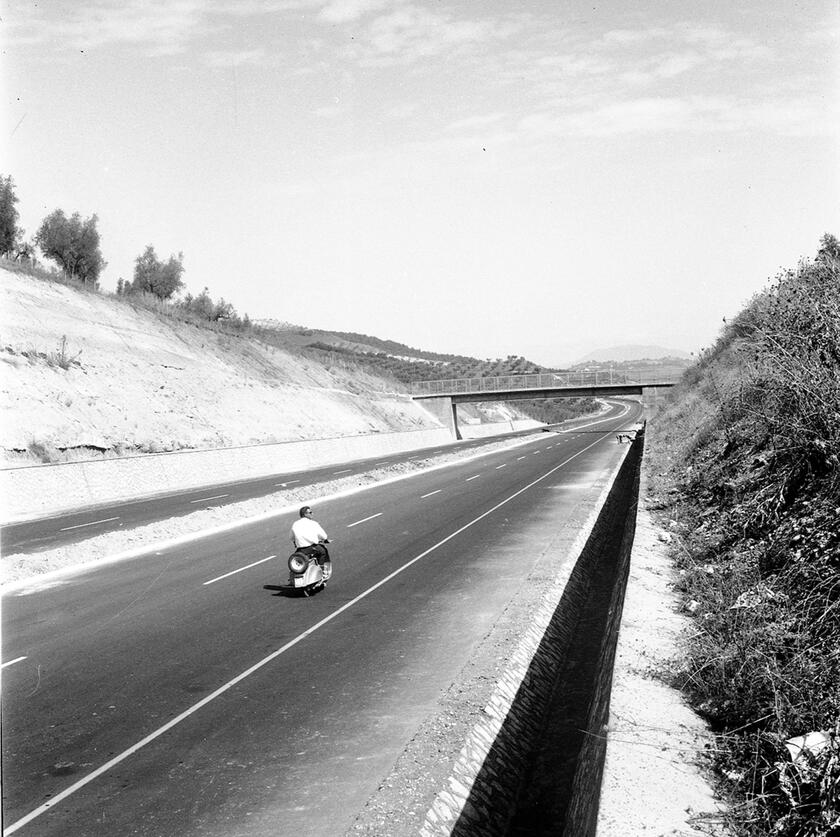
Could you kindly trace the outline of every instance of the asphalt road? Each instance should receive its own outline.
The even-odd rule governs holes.
[[[327,590],[312,598],[287,598],[271,588],[285,582],[291,516],[198,540],[177,548],[89,570],[3,600],[3,803],[5,835],[173,835],[341,835],[497,618],[536,559],[531,554],[549,521],[578,512],[580,488],[610,472],[621,453],[613,432],[638,418],[639,406],[622,406],[625,414],[569,434],[550,434],[524,445],[319,504],[314,513],[334,540],[334,575]]]
[[[285,487],[298,488],[314,485],[393,464],[422,458],[454,450],[467,450],[485,445],[490,441],[497,441],[499,436],[465,441],[401,453],[369,458],[300,471],[291,471],[251,480],[217,484],[117,503],[83,508],[51,516],[4,525],[0,534],[0,545],[4,554],[35,552],[79,542],[89,537],[120,529],[128,529],[157,521],[186,515],[198,510],[262,497],[276,492]],[[534,430],[505,434],[509,437],[528,435]]]

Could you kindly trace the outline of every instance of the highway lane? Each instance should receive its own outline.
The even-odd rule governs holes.
[[[289,519],[266,522],[172,550],[86,572],[29,595],[5,597],[3,604],[4,676],[3,736],[5,825],[9,834],[27,813],[37,815],[18,830],[25,834],[186,834],[340,834],[497,617],[533,561],[521,548],[551,513],[580,514],[574,490],[554,491],[563,479],[573,488],[606,473],[621,454],[613,435],[587,432],[547,436],[523,446],[316,506],[316,515],[335,539],[336,576],[326,592],[312,599],[284,599],[263,588],[285,577]],[[46,811],[37,806],[79,783],[79,787]],[[626,427],[632,415],[601,424]]]
[[[266,496],[288,487],[296,489],[314,485],[374,469],[454,450],[469,450],[503,438],[526,435],[534,431],[520,431],[499,437],[470,440],[400,453],[368,458],[304,470],[283,472],[260,478],[229,483],[212,483],[207,486],[103,505],[82,508],[55,515],[3,525],[0,535],[0,545],[4,554],[40,551],[79,542],[87,538],[123,528],[129,528],[189,514],[197,510]]]

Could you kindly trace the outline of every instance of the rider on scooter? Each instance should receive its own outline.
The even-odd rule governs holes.
[[[312,517],[312,511],[310,506],[302,506],[299,511],[299,518],[291,527],[291,538],[296,550],[307,555],[315,556],[319,564],[323,565],[328,555],[327,550],[321,544],[330,542],[326,532]]]

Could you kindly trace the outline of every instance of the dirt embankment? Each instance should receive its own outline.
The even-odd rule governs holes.
[[[199,448],[439,427],[435,418],[385,382],[360,370],[329,369],[303,357],[249,339],[204,329],[136,309],[120,300],[0,269],[0,393],[0,446],[8,462],[26,450],[48,460],[65,448],[124,453]]]

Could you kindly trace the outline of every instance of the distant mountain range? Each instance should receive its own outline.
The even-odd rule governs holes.
[[[656,360],[664,358],[674,358],[687,359],[691,357],[690,353],[677,349],[671,349],[653,345],[638,345],[630,344],[610,347],[594,351],[577,360],[573,365],[596,362],[606,362],[610,361],[621,362],[640,360]]]

